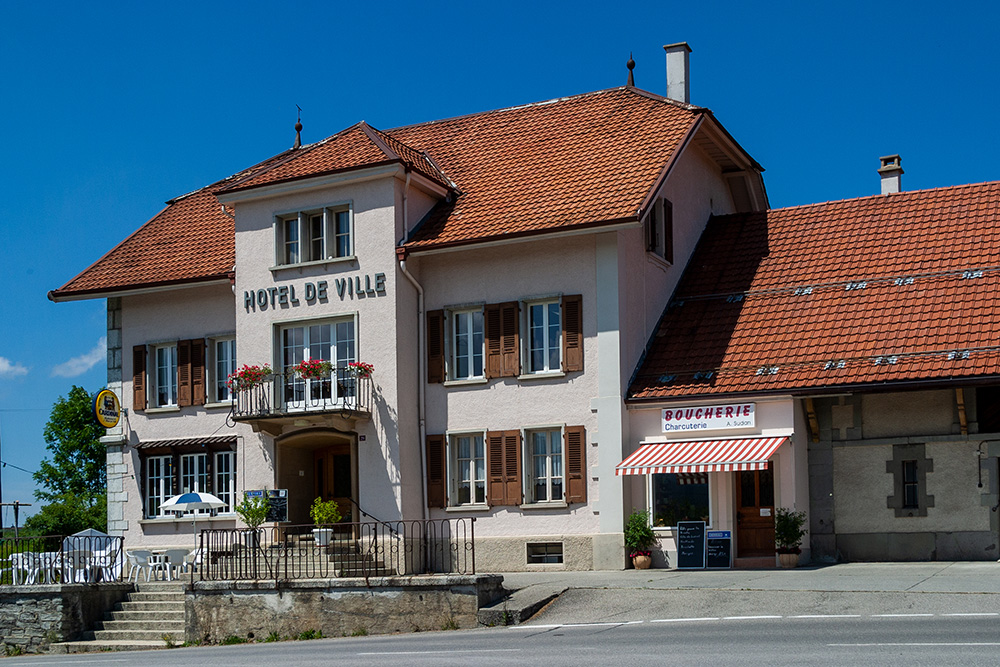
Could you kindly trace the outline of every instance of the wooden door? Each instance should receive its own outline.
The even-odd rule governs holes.
[[[775,552],[774,495],[773,470],[768,470],[736,472],[737,528],[737,557],[752,557],[773,556]]]
[[[316,450],[314,454],[315,486],[315,497],[320,497],[325,501],[332,500],[336,502],[342,517],[341,523],[347,523],[357,521],[354,505],[351,501],[353,497],[354,464],[350,444],[339,444]]]

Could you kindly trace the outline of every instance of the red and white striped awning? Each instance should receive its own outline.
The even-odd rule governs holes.
[[[616,467],[616,475],[639,475],[663,473],[696,473],[762,470],[768,468],[768,460],[780,446],[788,440],[787,436],[774,437],[654,443],[643,445]]]

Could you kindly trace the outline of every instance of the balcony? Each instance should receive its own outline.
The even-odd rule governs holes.
[[[330,377],[305,379],[297,376],[276,374],[261,384],[236,390],[231,415],[234,422],[251,424],[254,430],[279,436],[287,425],[352,427],[359,420],[370,418],[373,392],[372,377],[358,377],[351,369],[339,368],[332,371]]]

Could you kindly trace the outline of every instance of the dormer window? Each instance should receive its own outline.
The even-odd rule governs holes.
[[[672,204],[668,199],[658,198],[653,204],[648,213],[646,220],[647,250],[673,264],[673,215]]]
[[[276,263],[280,266],[334,260],[353,256],[352,229],[352,219],[350,206],[344,205],[290,213],[277,216],[275,224],[276,252]]]

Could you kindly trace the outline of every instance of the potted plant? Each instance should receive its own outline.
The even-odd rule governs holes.
[[[247,526],[248,528],[245,532],[247,546],[254,548],[259,546],[259,526],[266,521],[269,508],[269,499],[263,495],[251,497],[245,496],[243,501],[235,506],[234,510]]]
[[[650,515],[648,511],[633,510],[626,522],[624,528],[624,538],[626,550],[631,558],[636,569],[648,569],[651,565],[651,549],[656,543],[656,538],[650,523]]]
[[[797,567],[802,539],[806,532],[804,528],[806,520],[806,515],[804,511],[796,511],[786,508],[778,507],[775,514],[775,538],[776,548],[781,566],[785,568],[792,568]]]
[[[326,546],[330,544],[332,538],[333,530],[330,525],[339,522],[342,518],[338,508],[338,504],[334,501],[324,501],[317,496],[310,508],[310,515],[314,523],[317,527],[312,530],[316,546]]]
[[[333,364],[329,361],[318,359],[309,359],[292,366],[292,370],[303,379],[319,379],[328,378],[332,372]]]
[[[269,364],[266,363],[261,365],[246,365],[230,374],[227,379],[227,387],[232,391],[238,391],[252,388],[261,385],[272,376],[273,371]]]
[[[364,362],[350,362],[348,365],[348,369],[358,378],[370,378],[373,373],[374,367],[372,364]]]

